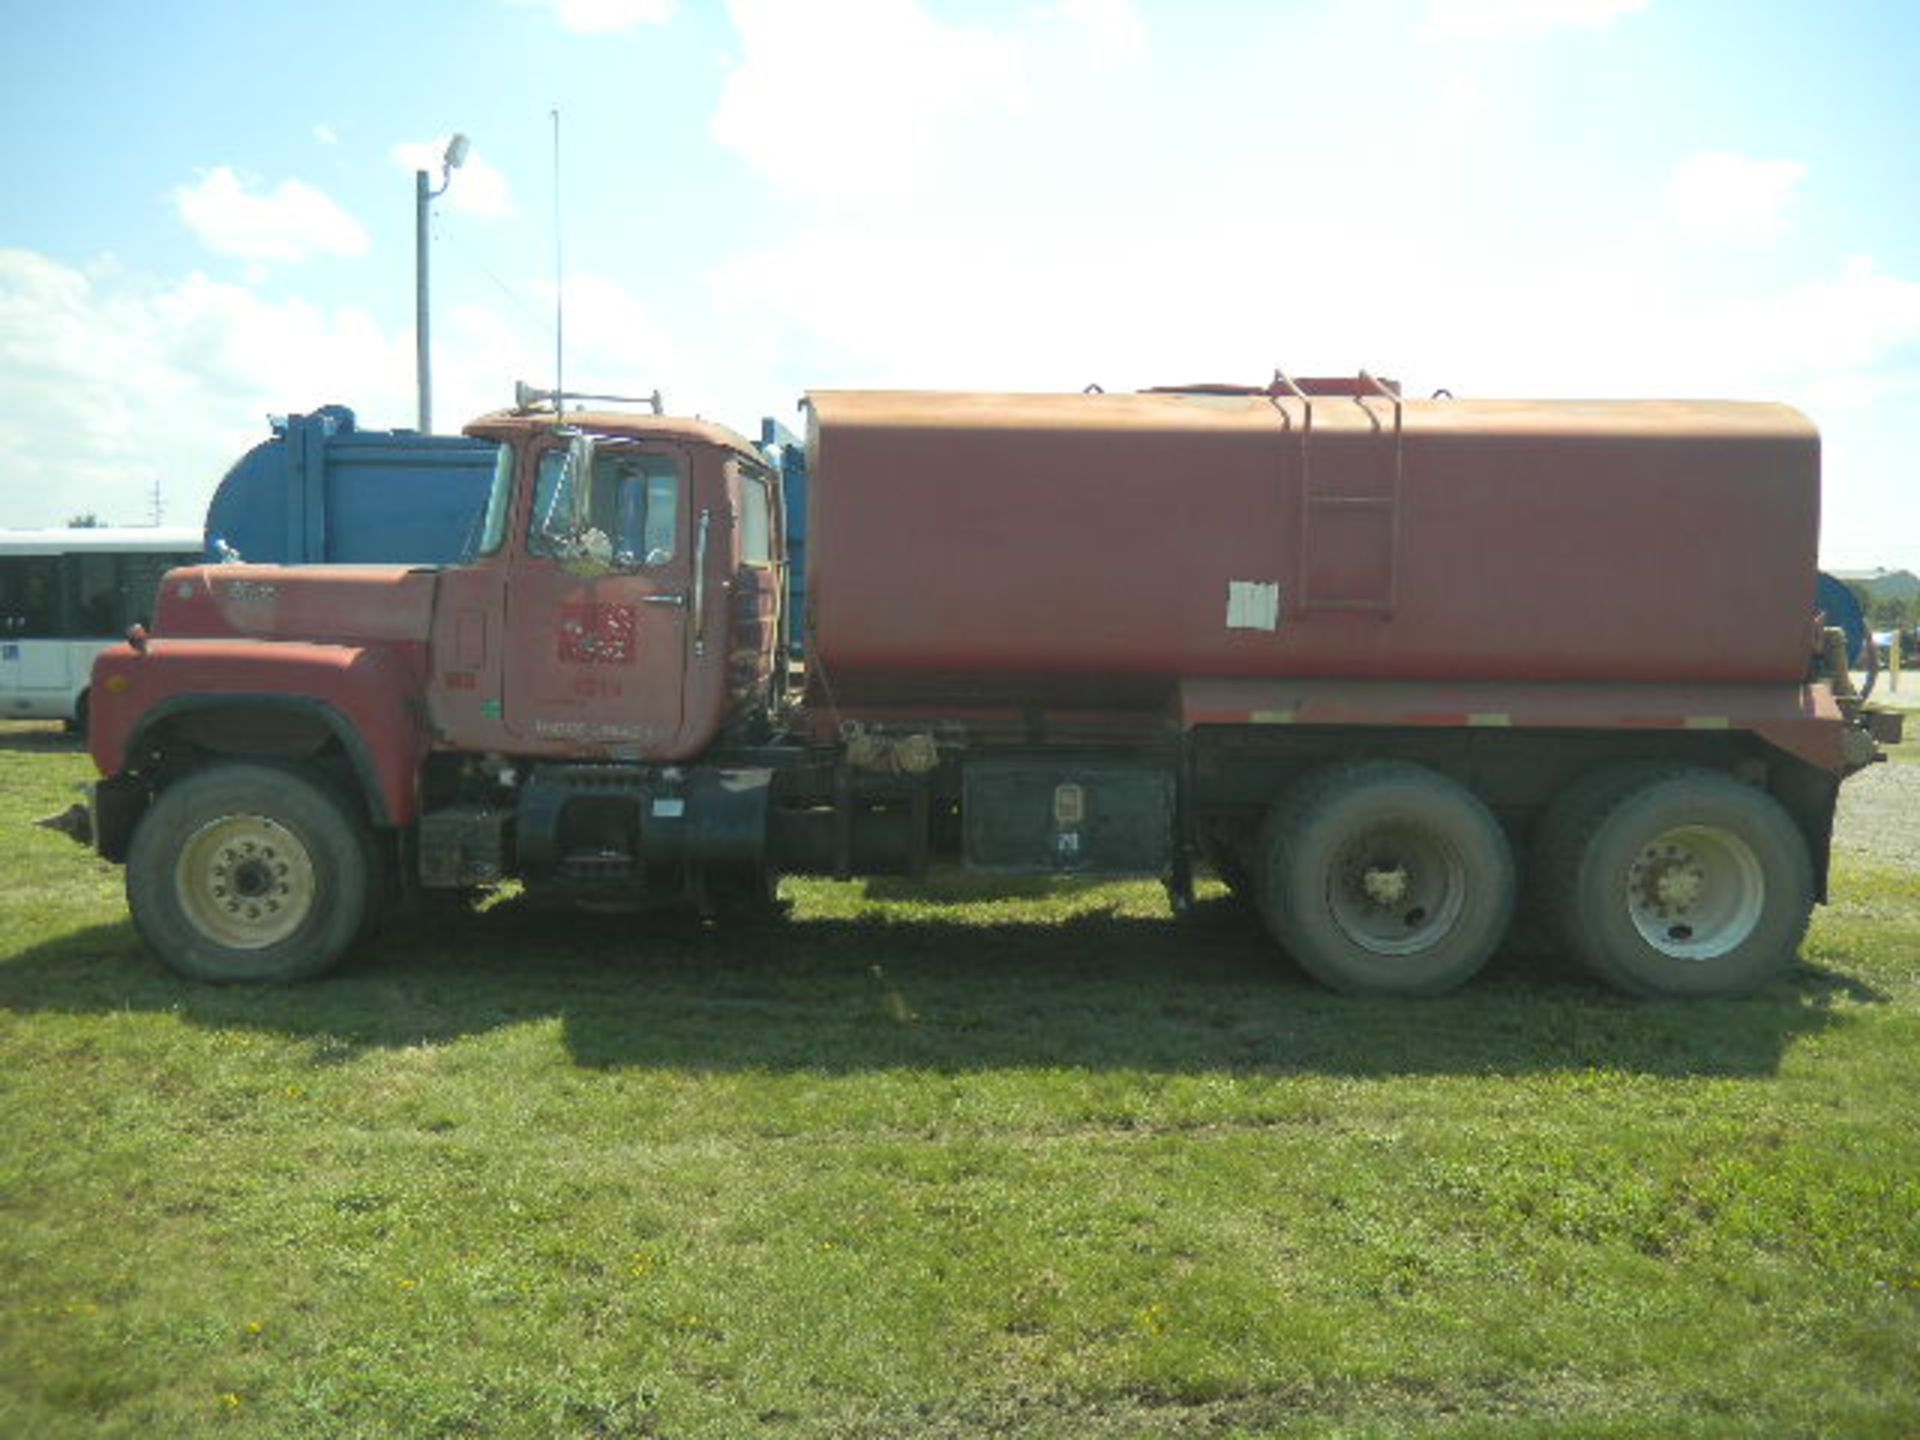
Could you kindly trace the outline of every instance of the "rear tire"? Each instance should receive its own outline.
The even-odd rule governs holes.
[[[1594,975],[1629,993],[1658,998],[1730,998],[1751,994],[1787,970],[1811,919],[1814,874],[1806,842],[1786,812],[1769,794],[1719,772],[1690,767],[1631,767],[1577,786],[1549,817],[1541,845],[1543,899],[1559,941]]]
[[[1435,996],[1456,988],[1478,972],[1497,948],[1512,917],[1516,869],[1507,836],[1483,802],[1456,782],[1416,764],[1379,761],[1335,766],[1311,774],[1274,807],[1262,831],[1256,877],[1261,909],[1270,931],[1303,968],[1333,989],[1356,994]]]
[[[169,967],[187,978],[215,983],[282,982],[315,976],[335,965],[360,934],[373,900],[372,842],[365,825],[346,800],[308,772],[260,764],[224,763],[189,774],[162,792],[133,830],[125,880],[130,909],[141,936]]]

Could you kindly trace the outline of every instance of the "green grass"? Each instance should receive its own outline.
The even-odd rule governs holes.
[[[936,905],[898,888],[799,883],[788,926],[733,935],[651,918],[547,915],[509,901],[490,914],[395,926],[334,980],[285,990],[210,990],[173,981],[139,950],[112,869],[22,820],[62,807],[87,762],[46,731],[0,729],[0,1114],[0,1435],[315,1436],[1538,1436],[1913,1435],[1920,1426],[1920,876],[1847,867],[1795,973],[1752,1002],[1687,1006],[1630,1004],[1559,969],[1504,958],[1460,996],[1414,1006],[1331,997],[1276,962],[1256,928],[1218,895],[1176,925],[1155,888],[1031,885]]]

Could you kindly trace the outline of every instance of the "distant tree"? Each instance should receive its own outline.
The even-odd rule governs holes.
[[[68,528],[79,528],[83,529],[102,528],[103,524],[95,512],[90,511],[79,515],[69,517],[65,523]]]
[[[1869,621],[1875,629],[1902,629],[1912,627],[1920,617],[1920,603],[1911,598],[1903,599],[1889,597],[1873,602],[1868,608]]]

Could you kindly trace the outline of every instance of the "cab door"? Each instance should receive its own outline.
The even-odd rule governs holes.
[[[667,443],[578,438],[561,440],[534,456],[535,481],[522,554],[512,572],[506,596],[502,713],[508,731],[546,752],[574,750],[638,759],[669,758],[681,726],[693,587],[693,558],[688,515],[691,457],[684,447]]]

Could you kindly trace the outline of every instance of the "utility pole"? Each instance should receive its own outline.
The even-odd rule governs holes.
[[[469,150],[469,141],[465,135],[457,133],[451,137],[441,156],[441,181],[438,188],[429,188],[429,171],[416,169],[416,360],[418,399],[418,430],[424,435],[432,432],[429,292],[429,255],[428,232],[430,202],[445,193],[450,183],[451,171],[462,166]]]

